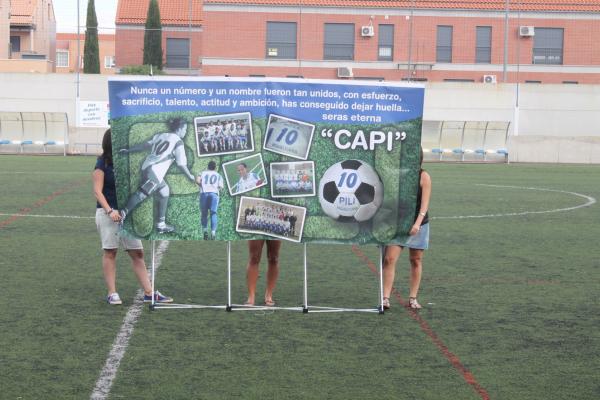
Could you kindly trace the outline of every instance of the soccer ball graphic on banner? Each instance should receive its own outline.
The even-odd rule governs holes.
[[[371,219],[382,204],[383,196],[383,185],[376,171],[368,164],[359,160],[346,160],[332,165],[326,171],[320,180],[318,196],[323,211],[332,218],[344,222],[362,222]]]

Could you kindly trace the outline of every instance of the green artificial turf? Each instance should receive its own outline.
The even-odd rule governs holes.
[[[430,249],[425,253],[423,278],[419,299],[425,308],[417,314],[407,311],[394,296],[391,311],[384,313],[318,313],[282,310],[227,312],[221,309],[142,310],[109,395],[110,399],[478,399],[488,395],[490,399],[594,399],[600,395],[597,372],[600,368],[600,325],[598,291],[600,276],[600,214],[598,204],[570,210],[589,201],[576,193],[600,199],[600,167],[576,165],[425,164],[433,179]],[[0,275],[4,284],[0,302],[0,399],[88,399],[138,288],[125,253],[118,253],[118,288],[125,305],[111,308],[104,301],[100,243],[93,219],[95,204],[90,186],[94,157],[37,157],[0,155]],[[308,244],[308,306],[372,308],[378,304],[377,248],[371,246]],[[155,281],[158,288],[182,304],[224,305],[227,301],[226,242],[172,241],[165,252]],[[298,307],[303,302],[303,245],[285,242],[281,254],[281,274],[274,297],[280,306]],[[243,241],[232,243],[232,303],[242,303],[246,297],[245,280],[246,246]],[[398,264],[395,286],[402,301],[408,297],[408,258],[403,253]],[[264,290],[264,259],[258,289],[259,301]]]

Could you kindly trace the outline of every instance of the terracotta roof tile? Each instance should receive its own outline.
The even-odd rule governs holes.
[[[192,11],[191,22],[193,26],[201,25],[202,5],[200,1],[178,0],[158,0],[162,24],[165,25],[176,25],[187,26],[190,22],[189,12],[190,4],[192,4]],[[116,24],[145,24],[149,4],[150,0],[119,0],[117,9],[116,20]]]
[[[11,0],[10,2],[11,14],[16,15],[27,15],[31,16],[35,7],[37,4],[37,0]]]
[[[33,22],[33,12],[37,4],[37,0],[11,0],[10,5],[10,10],[11,14],[10,19],[10,24],[15,25],[31,25]]]
[[[348,0],[344,1],[338,0],[204,0],[204,4],[229,4],[252,5],[293,6],[330,7],[371,8],[408,8],[413,7],[417,9],[440,9],[505,10],[505,0],[413,0]],[[511,0],[510,9],[514,11],[548,11],[555,12],[559,11],[568,12],[600,12],[600,1],[596,0]]]

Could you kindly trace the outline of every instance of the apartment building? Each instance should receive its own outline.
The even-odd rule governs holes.
[[[79,67],[81,72],[83,72],[83,66],[85,34],[80,34],[78,39],[77,33],[57,33],[56,38],[56,73],[72,73],[77,72],[77,61],[79,58]],[[116,74],[115,61],[115,34],[99,34],[98,37],[100,68],[100,74]]]
[[[56,23],[52,0],[0,0],[0,72],[51,72],[55,71],[56,35]]]
[[[164,63],[164,70],[168,73],[197,75],[201,69],[202,45],[202,1],[194,0],[158,0],[162,26],[162,43]],[[151,0],[119,0],[116,17],[116,57],[115,62],[117,67],[123,67],[129,65],[141,65],[143,61],[144,33],[148,7]]]
[[[600,2],[593,0],[516,0],[401,1],[271,0],[203,0],[203,36],[202,75],[302,77],[308,78],[443,81],[559,83],[600,83]]]

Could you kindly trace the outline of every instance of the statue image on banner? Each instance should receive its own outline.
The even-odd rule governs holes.
[[[158,233],[175,233],[175,227],[166,223],[166,215],[170,193],[170,187],[165,181],[165,176],[174,161],[178,167],[193,183],[195,179],[189,170],[187,164],[187,158],[183,146],[183,140],[187,131],[187,124],[182,118],[175,118],[168,121],[168,132],[158,133],[146,142],[127,148],[120,149],[118,153],[125,154],[147,150],[149,151],[141,167],[142,184],[129,198],[126,205],[121,211],[123,221],[132,212],[147,198],[152,196],[157,204],[157,219],[155,228]]]

